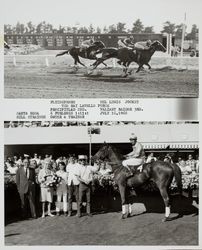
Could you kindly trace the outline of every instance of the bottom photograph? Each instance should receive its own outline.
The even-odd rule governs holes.
[[[199,246],[199,219],[198,215],[199,205],[199,123],[195,121],[166,121],[162,122],[116,121],[77,122],[45,121],[4,121],[4,185],[5,245],[90,245],[145,246]]]

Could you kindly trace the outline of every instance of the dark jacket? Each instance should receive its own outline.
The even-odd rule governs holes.
[[[19,193],[24,193],[24,194],[28,192],[29,186],[29,182],[34,182],[35,184],[35,169],[31,168],[29,168],[29,178],[27,178],[24,168],[24,166],[22,166],[17,170],[16,175],[16,182],[17,188]]]

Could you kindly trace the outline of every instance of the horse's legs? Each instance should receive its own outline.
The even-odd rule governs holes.
[[[127,70],[128,72],[128,67],[126,62],[123,63],[124,68],[123,71],[125,74],[123,77],[127,77],[128,75]]]
[[[103,62],[102,63],[106,68],[107,66],[107,64]]]
[[[170,213],[170,201],[167,189],[166,187],[161,187],[163,186],[159,187],[160,192],[162,197],[164,201],[165,207],[165,219],[164,217],[163,222],[167,221],[169,219]]]
[[[102,62],[106,59],[100,58],[98,59],[97,59],[95,63],[93,63],[94,68],[92,69],[96,69],[101,63],[104,63]]]
[[[121,197],[122,207],[122,217],[120,218],[125,219],[127,216],[128,218],[128,213],[127,209],[128,205],[126,201],[126,187],[123,185],[119,184],[119,189]]]
[[[151,69],[151,65],[150,67],[149,63],[145,63],[146,66],[147,64],[149,71]]]
[[[139,72],[143,65],[144,64],[140,64],[136,72],[137,74]]]
[[[77,63],[77,62],[83,66],[86,67],[80,60],[78,56],[74,58],[76,61],[76,65]]]

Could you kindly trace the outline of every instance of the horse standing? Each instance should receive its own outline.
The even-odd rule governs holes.
[[[102,49],[106,47],[102,41],[95,41],[93,45],[86,49],[82,49],[81,51],[81,48],[77,46],[70,48],[70,49],[60,53],[56,55],[56,57],[61,56],[65,54],[69,54],[73,57],[74,61],[74,65],[77,66],[77,62],[78,63],[85,67],[85,65],[80,61],[79,57],[80,57],[92,60],[97,60],[96,53],[97,53]],[[105,63],[103,64],[106,66],[108,66]]]
[[[143,66],[143,65],[147,65],[151,70],[151,66],[149,64],[149,60],[150,62],[152,55],[156,52],[154,51],[159,51],[166,52],[166,48],[158,41],[154,41],[151,45],[149,49],[145,50],[139,50],[124,48],[119,49],[113,48],[105,48],[101,50],[102,52],[102,57],[97,59],[95,63],[93,64],[94,68],[92,69],[96,69],[99,64],[106,60],[111,58],[115,58],[119,59],[120,63],[122,63],[124,67],[124,71],[127,77],[129,65],[133,62],[136,62],[139,66],[136,72],[137,74]]]
[[[125,167],[122,166],[123,155],[117,153],[116,149],[110,145],[106,144],[93,156],[93,160],[103,160],[108,159],[112,166],[115,181],[118,185],[121,197],[122,207],[122,217],[123,219],[131,215],[132,209],[131,205],[128,201],[128,198],[126,194],[127,188],[135,188],[144,184],[149,181],[153,181],[157,186],[163,199],[165,206],[165,216],[163,221],[168,221],[170,214],[170,200],[168,190],[174,177],[175,177],[178,189],[181,195],[182,190],[181,169],[175,164],[171,164],[167,162],[160,161],[156,161],[149,163],[144,163],[142,172],[135,172],[133,176],[127,177],[128,171]]]

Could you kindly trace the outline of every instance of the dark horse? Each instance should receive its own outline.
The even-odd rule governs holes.
[[[174,176],[180,193],[180,195],[182,190],[181,171],[179,167],[175,164],[171,164],[167,162],[161,161],[156,161],[149,163],[144,163],[142,173],[136,170],[133,176],[128,177],[128,170],[124,167],[122,165],[123,156],[117,152],[115,148],[105,143],[96,154],[92,157],[93,161],[98,160],[108,160],[111,164],[112,169],[114,174],[114,179],[119,188],[122,204],[122,218],[126,218],[130,215],[132,211],[131,206],[128,201],[128,198],[125,191],[129,188],[135,188],[144,184],[147,182],[152,181],[156,184],[164,201],[165,207],[165,217],[162,221],[167,221],[171,219],[169,218],[170,212],[170,201],[168,191]],[[129,208],[129,212],[126,212],[127,208]]]
[[[82,49],[81,51],[81,48],[77,46],[70,48],[70,49],[60,53],[55,56],[61,56],[68,53],[73,57],[74,61],[74,64],[76,67],[77,63],[78,63],[82,65],[82,66],[86,66],[80,61],[79,57],[80,57],[92,60],[97,60],[96,54],[102,49],[106,47],[102,41],[97,41],[93,43],[93,45],[86,49]],[[104,65],[106,66],[105,62]]]
[[[115,58],[119,59],[120,63],[122,63],[125,68],[124,71],[127,75],[128,68],[129,66],[132,62],[136,62],[139,66],[136,72],[137,74],[143,66],[143,65],[147,65],[151,70],[151,66],[149,64],[149,60],[150,62],[152,55],[156,52],[154,51],[159,51],[166,52],[166,48],[158,41],[154,41],[151,45],[149,49],[144,50],[140,50],[124,48],[119,49],[113,48],[105,48],[101,50],[102,52],[102,57],[97,59],[95,63],[93,65],[95,70],[100,63],[101,63],[106,60],[111,58]]]

